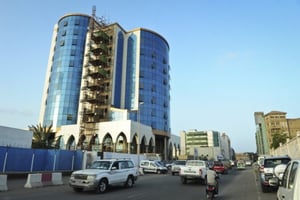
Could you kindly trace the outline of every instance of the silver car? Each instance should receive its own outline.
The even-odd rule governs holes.
[[[171,167],[171,171],[172,175],[179,174],[180,168],[180,167],[185,165],[186,164],[186,160],[177,160],[175,161],[174,161]]]

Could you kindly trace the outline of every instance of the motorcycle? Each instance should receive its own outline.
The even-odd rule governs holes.
[[[213,199],[215,197],[216,191],[216,186],[212,185],[207,185],[206,187],[206,191],[207,199]]]
[[[208,184],[207,183],[206,190],[207,199],[214,199],[214,198],[217,193],[217,189],[218,189],[216,185],[212,185]],[[219,177],[218,175],[215,177],[217,184],[218,185],[218,181]]]

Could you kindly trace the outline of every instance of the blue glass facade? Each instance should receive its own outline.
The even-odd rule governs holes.
[[[130,110],[134,108],[135,98],[135,91],[136,75],[135,77],[136,71],[136,58],[137,38],[133,33],[128,39],[127,55],[126,74],[126,87],[125,104],[125,108]]]
[[[161,131],[170,132],[170,108],[169,104],[170,100],[169,72],[169,48],[168,44],[162,37],[157,34],[153,32],[142,29],[140,37],[140,66],[139,89],[139,101],[145,102],[140,105],[140,113],[142,123],[150,126],[154,129],[160,130]]]
[[[122,83],[122,77],[123,61],[124,43],[124,37],[121,31],[120,33],[119,31],[118,36],[117,50],[116,61],[116,74],[115,83],[116,81],[115,87],[115,91],[114,96],[115,94],[114,101],[114,106],[118,108],[122,107],[121,106],[121,86],[123,86],[119,83]]]
[[[138,29],[131,32],[126,32],[120,29],[115,32],[110,32],[109,39],[111,52],[107,52],[106,48],[97,43],[103,51],[97,52],[97,48],[91,50],[90,54],[94,53],[98,60],[94,60],[89,57],[89,63],[94,62],[92,68],[88,69],[90,74],[101,65],[101,70],[106,70],[107,74],[113,72],[113,80],[103,81],[103,85],[98,85],[100,91],[88,94],[85,100],[90,101],[85,105],[93,105],[90,107],[86,106],[84,112],[86,112],[84,116],[89,116],[89,112],[93,113],[104,114],[99,111],[100,103],[107,105],[117,108],[126,109],[134,112],[129,112],[129,119],[137,121],[137,106],[139,104],[140,122],[151,127],[156,130],[170,133],[170,100],[169,49],[167,41],[157,33],[144,29]],[[52,61],[44,112],[43,125],[59,127],[65,125],[78,124],[78,110],[80,102],[81,83],[85,81],[82,76],[83,66],[84,57],[87,32],[89,31],[91,17],[87,15],[75,14],[71,14],[63,17],[59,20],[58,25],[56,41]],[[121,114],[111,113],[110,120],[120,119],[124,119]],[[95,77],[87,83],[91,86],[99,80]],[[95,36],[95,41],[102,37],[103,36]],[[106,65],[113,69],[107,70]],[[143,101],[143,105],[138,103]],[[112,65],[109,64],[112,59]]]
[[[58,30],[51,71],[51,75],[49,81],[48,93],[47,97],[43,124],[48,125],[53,124],[57,126],[73,124],[77,124],[77,119],[82,71],[82,67],[83,63],[85,42],[89,24],[89,17],[82,15],[69,15],[60,19],[58,26]]]

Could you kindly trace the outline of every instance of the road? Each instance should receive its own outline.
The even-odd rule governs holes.
[[[205,186],[195,182],[190,182],[185,185],[181,184],[179,177],[168,174],[159,175],[155,174],[147,174],[143,176],[140,176],[138,181],[134,187],[128,189],[121,187],[111,188],[104,194],[96,194],[91,191],[79,193],[76,193],[67,185],[68,177],[63,178],[64,185],[60,186],[51,186],[40,188],[27,189],[23,187],[26,181],[27,180],[21,179],[8,180],[8,186],[9,190],[5,192],[0,192],[0,200],[7,200],[64,200],[68,199],[77,200],[81,200],[87,198],[90,200],[114,200],[118,199],[127,200],[151,200],[155,199],[174,200],[182,200],[186,199],[191,200],[197,200],[205,199]],[[254,172],[252,168],[248,168],[242,171],[234,170],[230,171],[228,175],[221,175],[220,180],[220,191],[217,200],[230,200],[234,199],[239,200],[272,200],[276,199],[276,192],[272,191],[268,193],[262,193]]]

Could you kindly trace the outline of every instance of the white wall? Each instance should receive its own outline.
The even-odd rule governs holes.
[[[0,127],[0,146],[18,147],[23,148],[31,148],[32,142],[33,133],[30,131],[19,129],[1,126]]]

